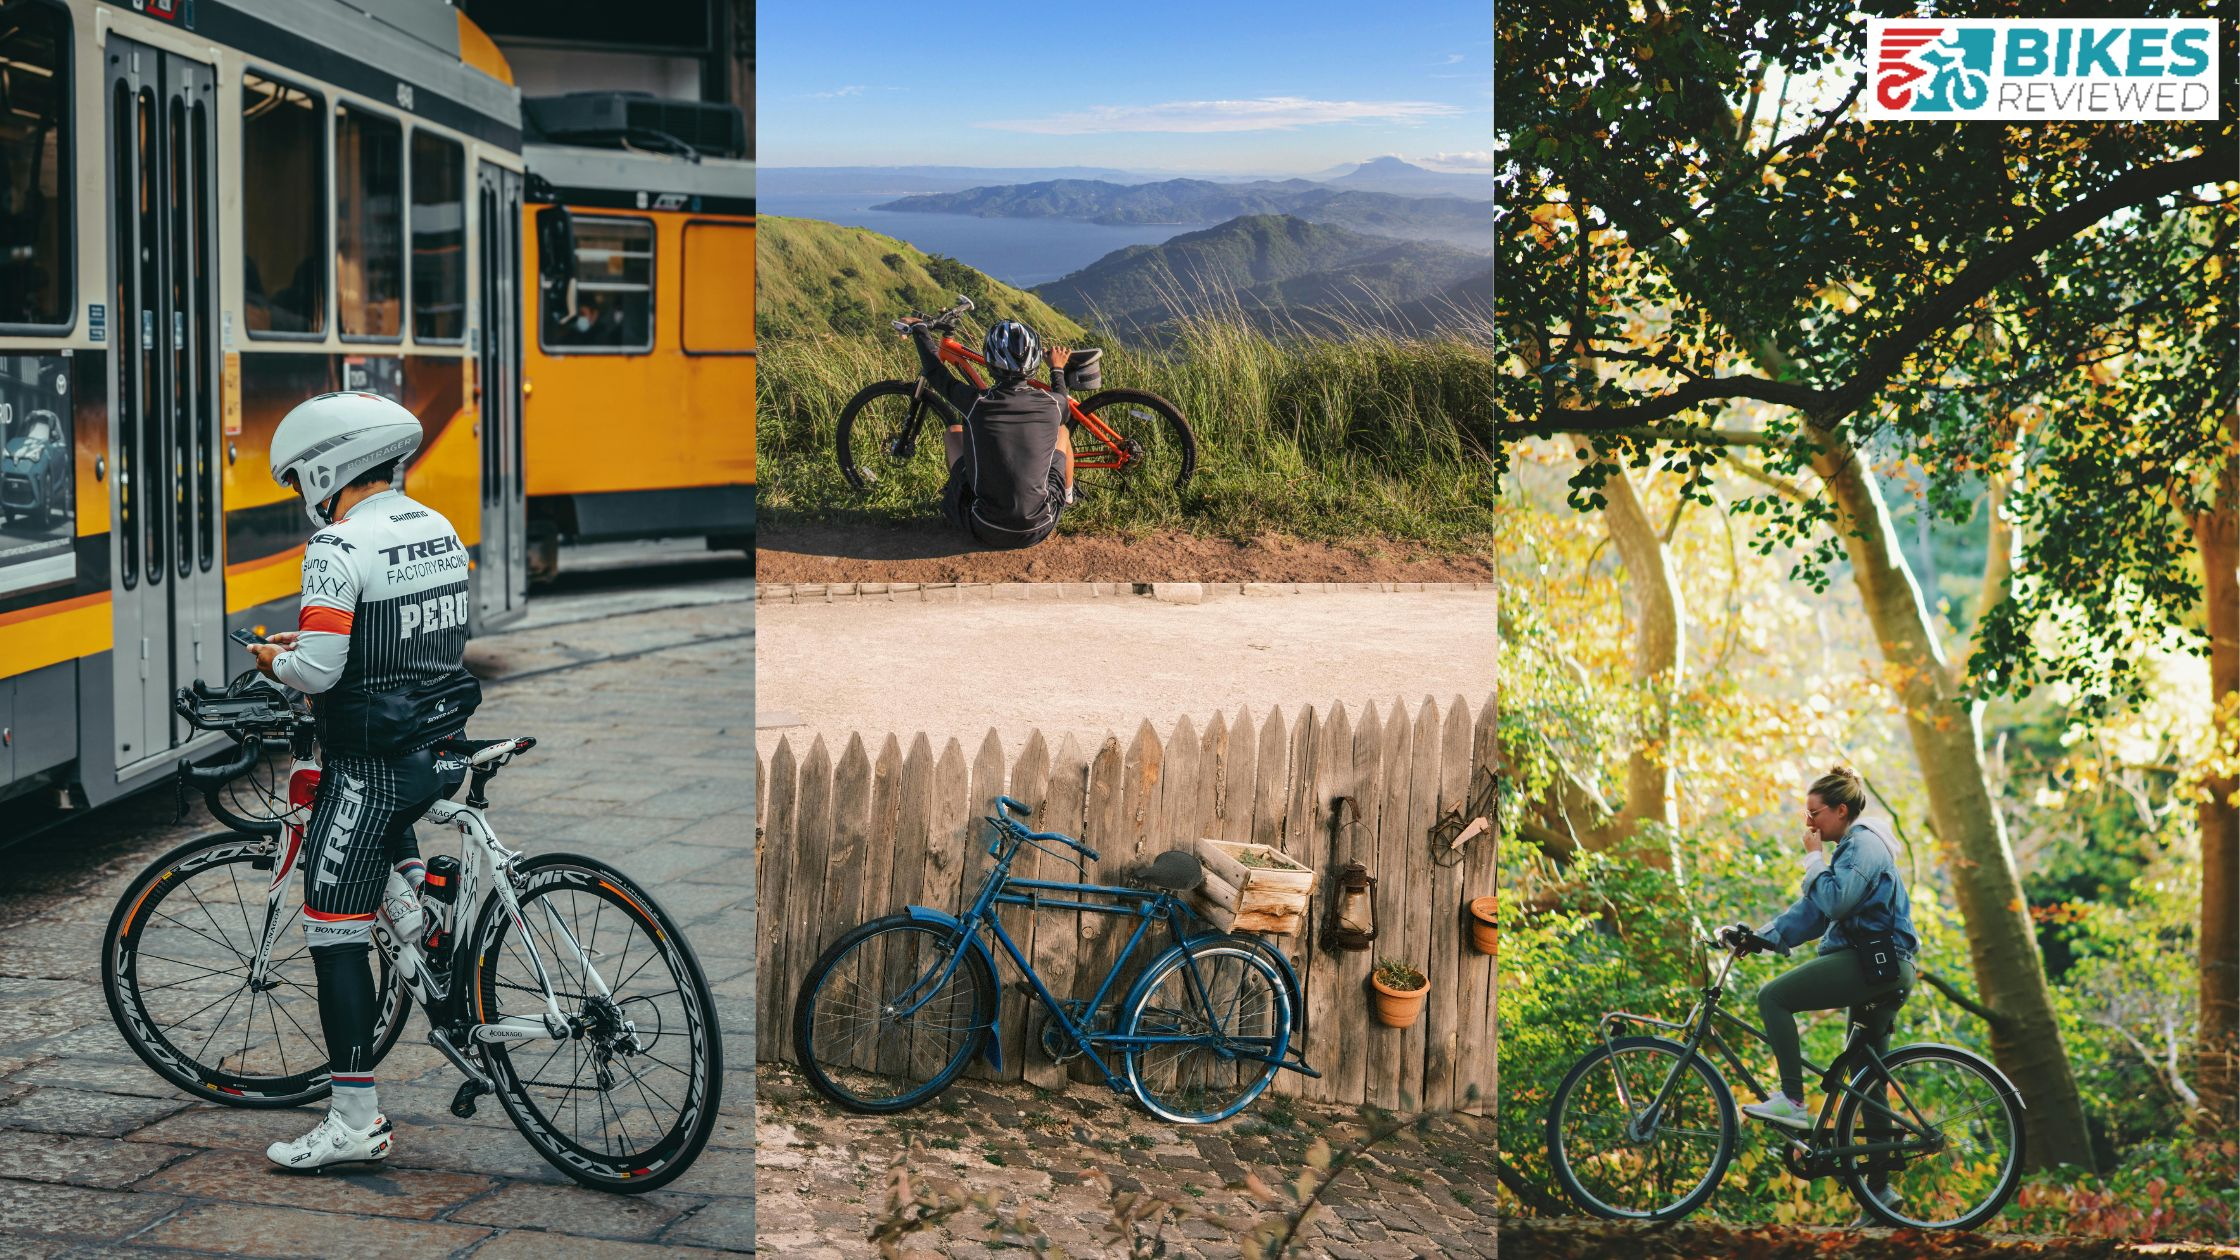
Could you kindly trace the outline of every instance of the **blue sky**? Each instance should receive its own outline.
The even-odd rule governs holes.
[[[1491,14],[1485,0],[1247,3],[1236,0],[1157,0],[1124,4],[931,5],[841,0],[805,4],[768,1],[757,14],[757,159],[767,166],[932,164],[994,166],[1080,165],[1219,173],[1305,173],[1388,153],[1450,169],[1491,169]]]

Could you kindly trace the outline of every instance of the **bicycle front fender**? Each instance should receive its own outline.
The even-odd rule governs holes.
[[[912,920],[937,924],[958,930],[968,944],[988,965],[990,974],[998,978],[995,1009],[991,1012],[987,1036],[983,1042],[982,1056],[994,1071],[1001,1073],[1003,1066],[1001,1051],[1000,1014],[1002,997],[1001,972],[996,968],[993,954],[977,933],[965,932],[961,921],[944,911],[918,905],[906,906],[904,913]]]

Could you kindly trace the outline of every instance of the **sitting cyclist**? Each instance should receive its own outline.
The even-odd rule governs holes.
[[[368,958],[377,911],[399,937],[412,934],[422,916],[416,886],[423,872],[411,826],[441,796],[432,746],[459,732],[480,699],[479,686],[461,663],[468,634],[468,554],[444,516],[406,496],[400,485],[405,464],[423,440],[420,420],[395,401],[367,392],[334,392],[311,398],[287,413],[273,434],[269,464],[276,482],[300,494],[315,531],[305,548],[299,628],[250,647],[263,673],[313,698],[323,771],[304,836],[305,935],[317,979],[319,1017],[333,1084],[330,1111],[302,1138],[271,1143],[266,1155],[275,1164],[294,1171],[386,1158],[392,1128],[377,1106],[371,1058],[378,1003]]]
[[[1878,1054],[1887,1053],[1894,1008],[1886,1006],[1862,1014],[1855,1009],[1914,984],[1918,942],[1910,917],[1910,900],[1896,864],[1896,847],[1882,821],[1859,818],[1867,797],[1860,777],[1848,767],[1839,767],[1811,784],[1805,803],[1804,876],[1798,901],[1755,934],[1741,925],[1720,930],[1721,942],[1751,952],[1770,946],[1781,951],[1823,937],[1817,956],[1764,985],[1757,994],[1759,1013],[1779,1066],[1779,1092],[1765,1101],[1743,1107],[1743,1113],[1772,1124],[1809,1132],[1816,1114],[1804,1104],[1802,1059],[1796,1013],[1849,1007],[1866,1025],[1871,1045]]]
[[[1050,348],[1051,390],[1040,389],[1029,380],[1044,355],[1035,333],[1019,322],[1004,319],[988,329],[982,351],[994,379],[987,390],[975,392],[940,363],[934,334],[922,325],[913,330],[925,374],[963,414],[963,423],[949,426],[943,438],[950,474],[941,499],[943,516],[986,546],[1012,550],[1034,545],[1053,533],[1064,508],[1074,502],[1073,461],[1067,418],[1065,367],[1072,353],[1065,347]]]

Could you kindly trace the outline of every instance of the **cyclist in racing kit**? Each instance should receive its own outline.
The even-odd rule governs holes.
[[[387,1157],[392,1129],[378,1107],[370,1056],[378,1004],[368,957],[377,912],[400,939],[415,932],[422,916],[416,888],[423,872],[411,826],[441,796],[433,745],[460,732],[479,699],[479,686],[463,666],[469,595],[467,554],[449,521],[401,490],[402,469],[423,440],[419,419],[394,401],[371,393],[336,392],[308,399],[283,418],[270,443],[270,466],[276,481],[298,492],[316,529],[305,548],[299,628],[250,647],[265,675],[311,696],[322,753],[322,773],[304,840],[305,935],[317,977],[319,1014],[334,1086],[330,1111],[302,1138],[270,1144],[267,1157],[280,1167],[302,1170]]]
[[[926,378],[938,385],[963,414],[963,423],[949,426],[943,437],[950,473],[941,501],[943,516],[986,546],[1013,550],[1036,544],[1054,532],[1063,509],[1075,501],[1064,370],[1071,354],[1065,346],[1050,349],[1051,390],[1038,389],[1029,379],[1043,357],[1039,339],[1023,324],[1006,319],[989,328],[982,349],[993,378],[988,390],[976,392],[941,365],[931,332],[911,319]]]

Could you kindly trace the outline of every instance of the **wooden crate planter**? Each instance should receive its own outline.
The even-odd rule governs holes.
[[[1278,850],[1259,844],[1200,838],[1196,849],[1205,867],[1206,879],[1194,895],[1198,909],[1221,930],[1286,935],[1297,933],[1303,925],[1319,875]],[[1267,861],[1272,865],[1247,865],[1245,855]]]

